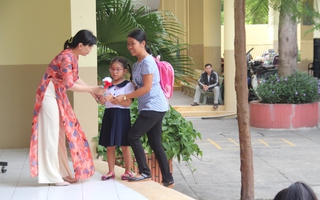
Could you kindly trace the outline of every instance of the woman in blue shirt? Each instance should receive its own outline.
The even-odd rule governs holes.
[[[124,95],[120,95],[115,98],[115,101],[123,101],[129,98],[138,98],[138,105],[139,115],[128,134],[128,139],[132,148],[138,164],[139,172],[136,176],[129,179],[129,181],[137,181],[150,180],[151,176],[151,173],[146,160],[145,152],[142,146],[140,139],[147,132],[148,141],[151,148],[154,152],[160,167],[163,179],[162,182],[165,187],[173,188],[174,184],[174,181],[169,168],[168,160],[162,145],[162,121],[165,114],[169,107],[167,99],[165,97],[160,85],[160,77],[158,69],[150,50],[147,46],[146,33],[138,28],[129,34],[127,40],[127,47],[132,56],[136,56],[138,60],[133,66],[132,76],[136,91]]]

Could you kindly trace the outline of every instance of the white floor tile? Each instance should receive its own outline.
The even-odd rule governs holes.
[[[12,199],[9,200],[45,200],[47,199],[47,195],[43,195],[43,196],[36,193],[32,194],[25,195],[21,194],[17,194],[15,193],[12,198]]]
[[[7,172],[5,173],[0,173],[0,183],[17,183],[20,177],[20,173],[12,174]]]
[[[55,195],[57,194],[53,195],[47,196],[49,197],[45,200],[61,200],[59,199],[63,200],[65,199],[68,200],[79,200],[83,199],[82,194],[80,193],[74,193],[72,194],[68,193],[70,194]]]
[[[28,149],[0,149],[0,161],[8,162],[7,171],[6,173],[0,173],[0,188],[1,200],[55,200],[59,199],[80,200],[106,200],[104,199],[113,200],[145,200],[147,199],[138,193],[117,181],[113,180],[101,181],[101,175],[97,171],[91,178],[66,186],[60,186],[62,187],[46,184],[38,184],[38,177],[31,178],[30,174],[30,170],[28,162]],[[72,168],[72,164],[70,161],[70,165]]]
[[[15,185],[10,185],[0,184],[0,188],[1,200],[3,195],[7,196],[11,196],[10,197],[14,194],[15,190]]]
[[[8,195],[4,194],[5,195],[1,195],[1,200],[12,200],[12,195]]]
[[[124,200],[124,199],[129,200],[129,199],[142,200],[148,200],[145,197],[133,190],[129,188],[120,188],[122,189],[117,188],[117,192],[118,192],[119,199]]]

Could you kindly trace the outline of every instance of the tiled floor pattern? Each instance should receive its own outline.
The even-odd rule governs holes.
[[[31,178],[30,176],[28,160],[28,149],[0,149],[0,162],[4,161],[8,163],[7,172],[3,173],[0,172],[0,200],[58,200],[62,199],[75,200],[101,200],[105,199],[112,200],[146,200],[145,197],[128,187],[115,180],[101,181],[100,179],[101,175],[97,172],[89,179],[72,184],[68,186],[64,186],[58,187],[53,185],[43,184],[38,184],[37,178]]]

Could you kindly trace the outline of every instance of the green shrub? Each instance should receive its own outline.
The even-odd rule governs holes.
[[[195,143],[196,139],[201,139],[201,134],[195,130],[191,121],[189,121],[182,117],[180,113],[170,106],[170,110],[166,113],[163,119],[162,130],[163,130],[162,139],[163,146],[166,153],[168,159],[176,158],[180,162],[181,160],[187,162],[192,161],[192,156],[202,157],[202,152],[197,144]],[[137,99],[131,105],[130,109],[131,113],[131,123],[133,124],[138,116],[138,112]],[[99,141],[99,137],[104,109],[105,106],[99,105],[99,131],[98,136],[93,138],[97,142]],[[151,155],[152,151],[148,143],[147,135],[144,135],[141,139],[142,144],[146,152],[150,153]],[[106,157],[106,148],[97,144],[97,150],[98,156],[103,156],[104,161]],[[122,153],[120,148],[118,148],[116,153],[116,157],[121,157]]]
[[[280,104],[297,104],[310,103],[315,102],[319,100],[320,96],[318,92],[319,88],[318,87],[318,81],[316,78],[312,77],[305,73],[298,72],[286,77],[279,77],[278,74],[268,76],[268,78],[262,79],[258,85],[255,91],[260,100],[261,103]]]

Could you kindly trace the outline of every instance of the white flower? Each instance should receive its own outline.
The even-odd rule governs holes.
[[[107,82],[111,83],[112,81],[113,80],[109,77],[106,77],[101,81],[106,82]]]

